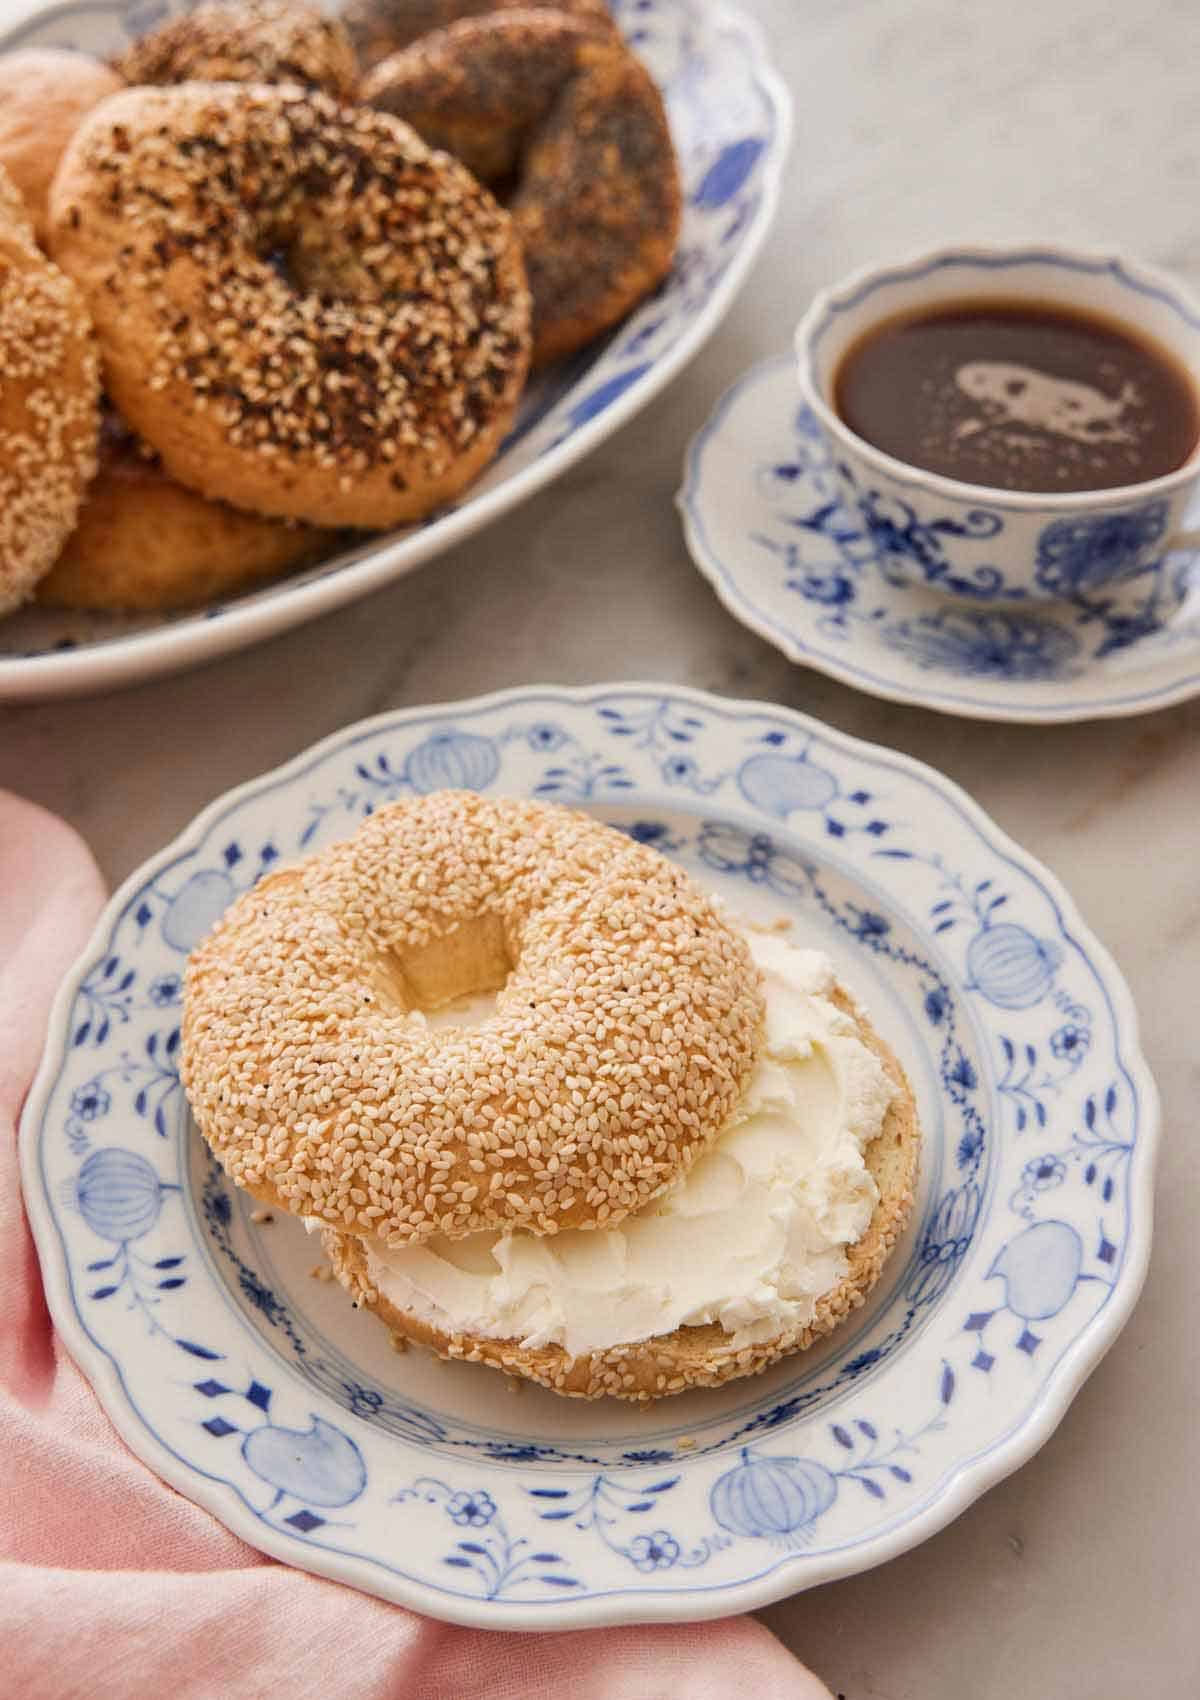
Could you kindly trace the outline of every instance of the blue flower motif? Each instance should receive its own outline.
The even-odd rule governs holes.
[[[1022,1178],[1026,1187],[1038,1192],[1049,1190],[1062,1184],[1066,1177],[1066,1166],[1060,1159],[1051,1155],[1030,1160],[1022,1169]]]
[[[867,910],[857,910],[854,923],[850,930],[853,936],[864,941],[885,936],[890,930],[890,922],[881,914]]]
[[[644,1465],[653,1465],[673,1461],[674,1455],[670,1450],[659,1448],[645,1448],[626,1452],[622,1454],[622,1462]]]
[[[983,1135],[977,1130],[971,1130],[964,1134],[960,1140],[957,1149],[957,1161],[960,1167],[965,1168],[975,1161],[983,1149]]]
[[[357,1416],[369,1419],[375,1416],[384,1404],[383,1396],[377,1391],[353,1382],[348,1382],[344,1384],[351,1411]]]
[[[454,1522],[461,1525],[479,1527],[490,1523],[496,1514],[496,1506],[490,1495],[484,1491],[469,1492],[461,1491],[452,1495],[447,1504],[447,1512]]]
[[[679,1543],[665,1530],[659,1530],[649,1535],[638,1535],[630,1544],[629,1555],[635,1566],[644,1573],[660,1568],[666,1569],[673,1566],[678,1559],[680,1551]]]
[[[695,784],[700,777],[698,765],[693,758],[684,756],[672,756],[663,763],[662,772],[665,781],[670,784]]]
[[[178,1003],[182,995],[182,980],[179,975],[169,973],[160,976],[152,982],[148,989],[148,994],[151,1002],[158,1007],[165,1007]]]
[[[924,1001],[924,1009],[927,1017],[933,1026],[939,1026],[946,1016],[949,1001],[945,993],[940,988],[928,992]]]
[[[844,1367],[844,1373],[850,1377],[854,1377],[864,1372],[882,1358],[884,1352],[879,1348],[869,1348],[848,1361]]]
[[[499,1461],[524,1463],[537,1461],[546,1455],[552,1455],[555,1449],[543,1447],[531,1442],[521,1443],[517,1442],[497,1441],[485,1443],[483,1449],[488,1457]]]
[[[228,1227],[232,1217],[232,1206],[228,1194],[221,1190],[215,1190],[207,1196],[205,1203],[206,1212],[216,1224],[222,1227]]]
[[[1067,1023],[1055,1031],[1050,1037],[1050,1045],[1053,1055],[1060,1060],[1080,1061],[1090,1047],[1091,1037],[1089,1028],[1072,1023]]]
[[[948,1072],[949,1081],[958,1085],[967,1091],[974,1091],[978,1084],[978,1077],[974,1067],[963,1051],[959,1050],[954,1065]]]
[[[567,735],[561,728],[549,723],[539,723],[529,727],[526,736],[530,748],[539,752],[552,752],[561,748],[567,741]]]
[[[1045,528],[1037,541],[1036,580],[1045,589],[1059,596],[1075,596],[1130,579],[1146,568],[1149,552],[1164,538],[1169,505],[1161,499],[1136,509],[1058,520]]]
[[[239,1284],[246,1299],[268,1319],[275,1326],[286,1314],[286,1308],[271,1289],[266,1286],[248,1269],[243,1267],[239,1271]]]
[[[85,1122],[94,1121],[105,1115],[111,1107],[111,1099],[109,1093],[101,1087],[97,1081],[91,1081],[76,1089],[71,1098],[71,1108],[75,1115]]]
[[[806,600],[827,606],[838,607],[847,605],[855,599],[856,589],[852,581],[844,575],[836,573],[819,574],[811,573],[790,582]]]
[[[1070,677],[1080,645],[1073,633],[1052,620],[1000,610],[979,611],[953,609],[896,623],[883,629],[882,638],[890,649],[909,656],[921,670],[943,670],[960,676],[1018,681],[1039,681]]]

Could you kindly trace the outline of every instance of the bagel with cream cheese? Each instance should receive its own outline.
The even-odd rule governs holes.
[[[235,904],[188,963],[180,1071],[202,1133],[231,1176],[259,1199],[305,1217],[356,1303],[375,1312],[397,1338],[539,1382],[562,1395],[643,1401],[753,1373],[822,1336],[865,1300],[903,1228],[911,1206],[920,1139],[913,1096],[897,1060],[819,954],[733,923],[681,870],[655,851],[563,807],[445,791],[380,810],[347,841],[267,878]],[[484,995],[485,1009],[465,1010],[460,1000]]]

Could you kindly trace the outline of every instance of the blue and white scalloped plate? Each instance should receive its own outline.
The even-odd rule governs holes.
[[[678,501],[692,557],[735,617],[791,658],[872,694],[967,717],[1007,721],[1052,722],[1133,715],[1166,706],[1200,693],[1200,551],[1181,551],[1169,558],[1167,571],[1148,576],[1145,596],[1113,606],[1097,595],[1027,607],[982,606],[912,583],[914,572],[936,577],[940,544],[930,529],[877,512],[872,526],[850,512],[840,498],[828,448],[811,413],[799,400],[794,356],[773,359],[750,370],[727,392],[690,446]]]
[[[1149,1255],[1158,1109],[1126,986],[1057,883],[936,772],[774,706],[737,704],[668,686],[546,687],[386,716],[354,727],[217,802],[118,892],[56,1004],[47,1051],[21,1126],[24,1186],[55,1323],[127,1443],[151,1468],[254,1545],[284,1560],[446,1619],[509,1629],[712,1616],[750,1607],[880,1562],[932,1534],[1040,1447],[1131,1311]],[[184,956],[233,896],[267,869],[339,838],[379,804],[449,785],[576,804],[663,849],[748,916],[792,919],[797,936],[825,948],[904,1060],[918,1097],[926,1139],[915,1219],[868,1304],[827,1342],[753,1379],[639,1408],[569,1401],[481,1367],[392,1352],[383,1327],[312,1272],[319,1253],[295,1220],[264,1215],[225,1180],[191,1123],[176,1070]]]
[[[761,34],[751,20],[708,0],[613,0],[614,11],[630,43],[649,65],[665,94],[683,179],[685,210],[679,253],[667,282],[612,334],[537,380],[528,391],[515,429],[492,465],[455,506],[418,527],[365,541],[314,567],[253,593],[195,611],[153,617],[119,618],[29,609],[0,622],[0,700],[74,694],[150,677],[250,645],[379,588],[450,548],[549,483],[636,413],[697,353],[729,308],[773,220],[790,131],[790,95],[770,67]],[[76,0],[30,12],[29,0],[0,0],[0,48],[58,44],[109,54],[168,14],[188,9],[180,0]],[[9,24],[14,12],[30,13],[20,25]]]

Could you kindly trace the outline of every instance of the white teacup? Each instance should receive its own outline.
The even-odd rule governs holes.
[[[1111,601],[1127,587],[1139,596],[1154,593],[1170,548],[1197,539],[1183,533],[1184,516],[1200,479],[1200,442],[1178,470],[1141,483],[1100,490],[1047,494],[1004,491],[957,481],[908,464],[868,444],[845,424],[832,405],[833,378],[844,354],[865,332],[899,314],[977,298],[1036,301],[1099,313],[1151,338],[1175,357],[1200,388],[1200,305],[1174,280],[1114,255],[1029,246],[948,248],[894,266],[866,269],[816,298],[796,330],[800,390],[828,442],[845,503],[875,544],[880,568],[892,583],[922,585],[976,600],[1054,599]]]

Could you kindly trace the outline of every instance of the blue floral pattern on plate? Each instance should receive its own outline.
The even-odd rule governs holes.
[[[426,561],[556,476],[651,398],[698,349],[730,304],[770,225],[788,145],[791,97],[773,71],[754,22],[708,0],[613,0],[618,23],[664,89],[680,163],[685,205],[680,248],[667,281],[610,335],[537,379],[526,395],[517,424],[493,464],[457,505],[402,533],[355,543],[316,567],[242,597],[173,616],[117,619],[26,610],[5,620],[0,630],[0,696],[48,695],[89,678],[98,684],[147,675],[254,641],[366,593]],[[0,46],[72,45],[105,55],[184,5],[172,0],[67,0],[6,32]]]
[[[999,571],[982,561],[968,577],[952,569],[945,541],[967,529],[982,551],[1003,526],[1002,515],[980,508],[967,520],[921,525],[901,496],[865,490],[847,507],[824,439],[811,415],[797,401],[794,361],[783,357],[752,370],[726,394],[691,446],[679,499],[689,550],[732,614],[792,658],[876,694],[981,719],[1051,721],[1140,713],[1200,691],[1200,554],[1182,551],[1162,559],[1166,510],[1160,502],[1047,526],[1038,540],[1037,577],[1060,602],[987,602],[1005,591]]]
[[[167,1479],[268,1552],[441,1616],[482,1624],[544,1626],[728,1612],[857,1569],[929,1532],[1039,1445],[1130,1309],[1146,1263],[1157,1110],[1125,987],[1051,878],[1008,843],[957,790],[928,770],[778,707],[729,703],[672,687],[534,689],[366,722],[217,803],[119,892],[63,994],[21,1132],[25,1188],[57,1324],[129,1444]],[[194,1131],[175,1070],[184,953],[229,900],[278,863],[336,840],[379,806],[449,783],[581,805],[679,860],[747,916],[793,922],[834,957],[902,1055],[919,1097],[926,1140],[915,1220],[871,1302],[826,1343],[750,1381],[665,1402],[648,1413],[561,1400],[530,1386],[515,1400],[495,1372],[390,1351],[385,1332],[325,1280],[300,1223],[257,1208],[230,1185]]]

